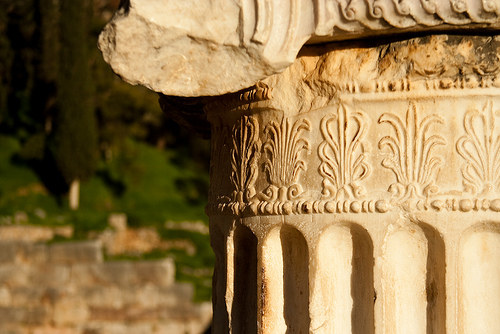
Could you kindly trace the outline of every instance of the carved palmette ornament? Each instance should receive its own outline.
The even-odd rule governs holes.
[[[443,124],[444,120],[438,114],[432,114],[427,116],[420,122],[418,117],[419,111],[415,102],[412,102],[406,114],[405,122],[393,113],[384,113],[379,119],[379,123],[389,123],[394,131],[394,135],[384,136],[379,143],[379,148],[383,150],[386,146],[389,150],[389,156],[382,161],[382,165],[391,170],[395,174],[397,181],[389,187],[389,191],[396,197],[404,200],[408,199],[427,198],[432,193],[438,192],[435,183],[436,171],[443,161],[442,158],[434,154],[434,151],[437,146],[447,144],[442,135],[429,135],[430,129],[433,124]]]
[[[264,166],[265,171],[271,184],[266,188],[261,197],[268,201],[282,201],[293,200],[299,197],[303,191],[302,187],[298,182],[300,172],[306,170],[306,163],[302,156],[303,152],[309,150],[310,145],[308,140],[303,137],[305,131],[310,131],[311,125],[307,119],[300,119],[294,122],[290,118],[282,119],[281,125],[275,122],[271,122],[264,130],[264,134],[267,138],[263,148],[267,155],[267,159]]]
[[[324,141],[318,146],[318,153],[321,160],[319,171],[323,179],[323,194],[325,198],[343,199],[352,198],[361,198],[367,191],[358,183],[369,175],[371,171],[371,167],[366,161],[366,146],[362,141],[366,133],[368,124],[367,117],[364,113],[358,111],[354,112],[349,110],[344,104],[339,106],[337,114],[329,115],[325,116],[321,122],[321,131]]]
[[[225,178],[215,180],[211,205],[213,212],[245,216],[338,213],[381,213],[396,211],[406,214],[421,212],[500,212],[500,113],[497,101],[500,89],[499,61],[500,37],[476,37],[440,35],[412,39],[404,42],[394,42],[371,51],[335,49],[317,57],[303,57],[280,81],[278,75],[253,88],[215,99],[212,108],[205,108],[211,118],[221,117],[222,127],[214,130],[229,134],[223,145],[218,145],[219,134],[214,134],[216,157],[223,161],[214,166],[219,170],[224,169]],[[457,49],[464,58],[453,56]],[[290,77],[291,72],[298,76],[294,82]]]
[[[456,146],[457,151],[466,161],[462,168],[463,182],[466,190],[474,194],[486,195],[497,191],[500,187],[500,131],[497,129],[496,122],[497,117],[500,116],[500,110],[494,111],[492,100],[489,100],[481,111],[474,107],[469,109],[464,118],[464,126],[466,134],[458,139]]]
[[[232,132],[231,165],[232,169],[230,178],[234,189],[232,196],[232,201],[241,205],[245,204],[256,194],[255,187],[255,182],[257,178],[258,170],[258,161],[260,157],[261,142],[259,138],[259,126],[257,120],[251,116],[242,116],[238,122],[234,126]]]

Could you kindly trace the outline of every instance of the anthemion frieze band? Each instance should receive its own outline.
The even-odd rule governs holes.
[[[496,97],[500,92],[497,75],[500,71],[497,64],[469,64],[456,65],[455,74],[449,69],[413,69],[419,76],[410,79],[414,72],[401,79],[395,78],[391,81],[362,83],[350,81],[314,98],[321,101],[317,109],[291,111],[274,108],[269,94],[247,102],[241,97],[236,108],[225,108],[223,104],[207,108],[208,113],[231,112],[234,124],[217,124],[219,130],[214,132],[214,142],[220,155],[224,146],[231,158],[220,163],[230,163],[232,187],[231,192],[215,194],[207,209],[238,215],[245,212],[249,214],[337,213],[386,212],[393,207],[422,211],[430,210],[443,211],[500,210],[500,102]],[[457,46],[470,48],[468,38],[463,38]],[[450,77],[442,76],[436,80],[436,72],[452,72]],[[264,83],[254,90],[265,89],[271,91]],[[408,48],[418,42],[413,41],[407,44]],[[430,89],[433,93],[432,100],[428,98]],[[416,62],[406,61],[416,68]],[[265,119],[259,113],[266,113]]]

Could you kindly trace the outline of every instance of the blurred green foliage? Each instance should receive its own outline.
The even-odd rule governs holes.
[[[75,228],[75,239],[86,239],[91,231],[100,231],[106,228],[109,214],[115,212],[126,213],[130,227],[151,226],[156,227],[164,239],[186,238],[192,241],[198,252],[193,256],[179,250],[156,251],[138,256],[144,259],[170,255],[176,259],[178,279],[196,283],[198,300],[207,300],[210,295],[210,275],[193,275],[193,269],[212,268],[214,259],[207,236],[192,232],[164,230],[165,221],[208,221],[204,211],[208,190],[209,142],[194,136],[169,119],[159,108],[158,95],[142,87],[133,87],[121,81],[104,61],[97,47],[97,38],[106,21],[106,13],[116,9],[117,1],[70,0],[0,0],[0,224],[10,224],[17,211],[26,213],[29,223],[53,226],[72,224]],[[80,188],[80,209],[76,211],[68,210],[67,195],[69,183],[73,177],[88,179]]]
[[[0,134],[14,135],[22,145],[17,157],[30,165],[53,196],[62,197],[67,193],[69,183],[74,177],[89,178],[96,172],[101,174],[116,195],[123,191],[118,180],[135,175],[140,166],[133,162],[138,151],[131,142],[139,141],[158,148],[171,150],[171,162],[198,175],[208,171],[209,143],[188,133],[166,116],[159,108],[156,94],[142,87],[133,87],[121,81],[104,61],[96,46],[98,35],[105,23],[105,11],[112,10],[112,2],[84,0],[64,2],[56,0],[0,0],[0,102]],[[198,188],[207,188],[206,181],[198,180],[193,181],[182,174],[177,182],[178,190],[184,191],[193,203],[201,200],[197,198]],[[103,170],[103,162],[108,168]]]

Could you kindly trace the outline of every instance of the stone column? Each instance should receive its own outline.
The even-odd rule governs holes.
[[[243,4],[236,30],[242,40],[192,38],[182,66],[193,59],[189,74],[163,64],[181,80],[154,76],[151,86],[166,95],[175,95],[188,78],[195,82],[187,98],[161,97],[162,109],[184,120],[196,117],[196,128],[207,119],[211,126],[212,154],[210,201],[207,206],[216,264],[214,278],[214,333],[248,333],[457,334],[500,333],[500,38],[493,34],[499,21],[496,3],[474,1],[401,1],[329,2],[318,0],[311,3],[291,1],[286,12],[281,1],[255,1],[258,15]],[[127,64],[117,46],[118,34],[109,28],[100,42],[107,59],[126,80],[141,83],[146,75],[119,67]],[[234,56],[236,63],[205,63],[214,81],[191,72],[205,55],[192,53],[198,47],[220,61],[222,55]],[[129,21],[141,12],[138,1],[130,12]],[[156,40],[148,44],[171,56]],[[151,60],[158,70],[162,60],[157,54]],[[175,44],[186,36],[176,30]],[[257,18],[248,27],[248,11]],[[273,20],[263,22],[265,13],[272,13]],[[282,16],[268,8],[281,8]],[[116,18],[113,30],[122,22]],[[464,34],[463,28],[475,28]]]
[[[215,312],[214,333],[253,333],[500,333],[500,85],[498,51],[500,44],[497,37],[433,35],[390,43],[359,44],[355,47],[334,46],[306,47],[291,67],[245,91],[220,97],[205,106],[212,128],[212,185],[208,210],[213,243],[217,256],[214,302]]]

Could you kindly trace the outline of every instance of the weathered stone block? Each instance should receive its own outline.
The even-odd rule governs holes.
[[[77,285],[83,287],[87,287],[99,283],[99,282],[95,274],[98,270],[98,268],[103,264],[72,264],[71,267],[71,284]]]
[[[46,263],[48,259],[48,246],[43,243],[31,243],[27,242],[22,245],[21,262],[29,264],[38,265]]]
[[[54,244],[50,245],[49,250],[50,261],[54,263],[74,264],[77,263],[99,263],[103,262],[102,245],[99,241],[82,241],[80,242],[67,242]]]
[[[54,315],[53,320],[55,325],[60,326],[69,326],[82,325],[88,320],[90,313],[86,303],[85,303],[83,299],[78,296],[66,296],[57,301],[54,306]]]
[[[54,305],[60,301],[66,298],[72,298],[76,296],[80,296],[80,292],[79,287],[72,285],[62,285],[58,287],[50,287],[45,290],[42,299],[45,305],[46,304]]]
[[[160,306],[174,306],[183,303],[188,303],[192,301],[193,293],[193,285],[186,283],[177,283],[173,285],[161,287],[152,283],[148,283],[144,285],[117,286],[119,285],[93,285],[78,289],[82,296],[91,307],[99,308],[100,307],[116,309],[120,309],[126,306],[137,306],[150,308]]]
[[[71,225],[67,225],[69,226],[62,226],[54,227],[53,230],[55,235],[58,235],[66,238],[70,238],[73,236],[74,232],[74,227]]]
[[[10,287],[25,286],[29,285],[31,273],[31,268],[24,265],[19,265],[7,264],[0,266],[0,284],[4,284]]]
[[[82,330],[78,328],[68,327],[70,328],[64,328],[49,326],[45,326],[43,327],[37,327],[32,329],[31,334],[81,334]]]
[[[15,287],[10,288],[11,302],[12,307],[28,307],[36,305],[38,306],[42,304],[42,299],[45,293],[45,287],[38,285],[33,285],[28,285],[21,286]]]
[[[127,288],[122,289],[122,296],[124,304],[131,306],[137,306],[141,307],[152,308],[158,306],[162,302],[161,287],[152,283],[148,283],[144,285],[138,285]]]
[[[162,322],[156,326],[156,333],[161,334],[179,333],[186,334],[197,334],[204,333],[209,328],[210,324],[210,316],[209,319],[204,321],[194,320],[171,320]]]
[[[159,309],[155,308],[151,308],[139,306],[134,306],[131,305],[120,308],[98,307],[94,307],[90,308],[91,314],[90,319],[100,321],[129,322],[153,322],[158,319],[159,315]]]
[[[126,333],[141,334],[157,334],[158,332],[153,329],[154,324],[148,324],[140,323],[136,324],[128,323],[119,323],[100,321],[89,325],[85,326],[84,334],[122,334]]]
[[[48,227],[25,225],[12,225],[8,226],[0,226],[0,241],[24,241],[31,242],[42,241],[46,241],[50,240],[54,237],[54,233],[52,229]]]
[[[144,282],[144,283],[148,282],[162,286],[168,286],[174,283],[175,279],[175,267],[174,260],[170,258],[154,261],[142,261],[133,263],[133,271],[134,271],[138,281]]]
[[[16,263],[35,264],[41,264],[46,262],[47,258],[47,246],[44,244],[38,244],[29,242],[21,241],[0,241],[0,264]]]
[[[107,253],[111,255],[121,254],[125,253],[140,254],[149,252],[156,248],[160,248],[162,243],[159,235],[156,229],[147,227],[134,229],[123,229],[119,226],[114,232],[106,231],[99,236],[99,240],[102,240]]]
[[[5,284],[4,286],[0,286],[0,307],[7,307],[11,305],[12,299],[12,295],[10,290]]]
[[[12,324],[35,325],[41,325],[48,324],[51,320],[51,312],[47,308],[40,306],[36,306],[34,307],[0,307],[0,324]]]
[[[72,275],[71,267],[67,265],[52,265],[46,264],[38,267],[34,267],[31,275],[31,279],[32,283],[40,286],[49,287],[60,287],[65,286],[70,283]]]
[[[191,319],[196,317],[197,315],[195,308],[193,308],[191,304],[185,303],[181,303],[176,305],[160,307],[158,310],[158,316],[160,319],[167,320],[171,319],[178,320],[186,320]]]
[[[111,307],[96,307],[94,306],[89,308],[90,315],[89,320],[93,322],[96,321],[119,322],[124,322],[128,320],[126,315],[127,309],[124,307],[117,307],[119,308]]]
[[[193,300],[194,288],[192,284],[184,283],[175,283],[174,285],[167,287],[161,288],[159,293],[161,297],[160,305],[165,306],[174,306],[183,303],[189,302]]]
[[[125,295],[129,295],[133,289],[133,287],[121,289],[117,286],[109,285],[92,285],[80,289],[81,295],[85,300],[88,303],[89,307],[108,307],[112,308],[117,309],[122,307],[124,303]]]
[[[10,241],[0,241],[0,264],[15,263],[18,257],[19,249],[19,243]]]
[[[96,271],[94,273],[98,280],[104,283],[118,284],[124,286],[143,285],[149,283],[157,284],[161,286],[167,286],[172,284],[175,279],[175,267],[172,259],[163,259],[165,260],[133,262],[125,261],[109,262],[91,268]]]
[[[29,333],[28,329],[24,326],[16,324],[13,325],[9,324],[0,323],[0,333],[5,334],[29,334]]]

